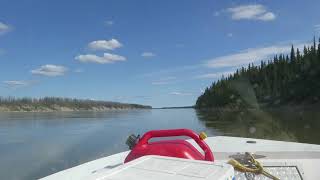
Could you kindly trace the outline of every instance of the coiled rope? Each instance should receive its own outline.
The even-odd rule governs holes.
[[[266,172],[264,168],[261,164],[261,163],[256,160],[251,153],[246,152],[246,154],[249,158],[249,163],[254,166],[254,168],[248,167],[242,164],[236,160],[234,159],[229,160],[228,163],[229,164],[233,166],[235,170],[242,172],[247,172],[257,174],[262,174],[269,178],[273,179],[274,180],[281,180],[268,172],[267,171]]]

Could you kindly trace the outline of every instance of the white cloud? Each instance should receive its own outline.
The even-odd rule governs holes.
[[[151,52],[144,52],[140,55],[143,57],[153,57],[157,55]]]
[[[4,84],[11,86],[24,86],[28,84],[28,82],[26,81],[18,81],[12,80],[14,81],[3,81]]]
[[[228,33],[227,36],[229,37],[233,37],[233,33]]]
[[[169,93],[170,95],[183,96],[189,96],[193,94],[191,93],[177,92],[173,92]]]
[[[4,23],[0,22],[0,35],[4,34],[10,31],[11,29],[12,28],[8,25]]]
[[[34,83],[35,83],[35,81],[31,81],[15,80],[10,80],[8,81],[3,81],[3,85],[4,84],[10,88],[16,89],[22,87],[28,86]]]
[[[244,65],[248,65],[249,63],[256,62],[260,62],[261,60],[265,60],[277,54],[284,54],[290,52],[291,48],[291,45],[286,44],[288,45],[276,45],[265,47],[259,48],[255,48],[247,49],[238,53],[228,55],[214,58],[206,62],[205,66],[212,68],[233,67],[238,67]],[[306,43],[302,43],[300,44],[293,45],[297,48],[302,49],[303,47]]]
[[[84,70],[80,68],[76,69],[73,71],[76,73],[80,73],[84,72]]]
[[[320,32],[320,24],[316,25],[315,24],[314,28],[316,32]]]
[[[37,69],[31,70],[31,72],[32,74],[48,76],[61,76],[65,74],[68,70],[66,67],[57,65],[47,64],[48,65],[44,65]]]
[[[109,20],[104,22],[106,23],[105,24],[108,26],[111,26],[115,23],[113,21]]]
[[[231,13],[231,18],[234,20],[242,20],[244,19],[249,20],[253,20],[270,21],[275,19],[276,17],[276,16],[273,12],[267,11],[267,10],[265,6],[258,4],[254,4],[256,5],[242,5],[230,8],[227,9],[227,12]]]
[[[195,77],[197,79],[215,79],[223,77],[221,76],[225,76],[225,77],[229,75],[234,73],[234,71],[226,71],[222,72],[218,72],[212,73],[202,74]]]
[[[112,40],[100,40],[94,41],[89,43],[88,47],[93,50],[114,50],[123,46],[119,41],[115,39],[110,39]]]
[[[275,14],[271,12],[268,12],[266,13],[261,16],[257,17],[259,21],[260,20],[265,21],[270,21],[275,19],[276,18]]]
[[[104,53],[103,57],[92,54],[80,55],[74,58],[77,60],[81,62],[90,62],[102,64],[111,63],[119,61],[124,61],[127,59],[124,57],[119,55],[107,53]]]

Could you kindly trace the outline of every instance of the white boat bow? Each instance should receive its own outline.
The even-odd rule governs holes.
[[[230,158],[246,152],[250,152],[264,157],[257,159],[265,166],[277,166],[289,169],[291,168],[295,168],[299,174],[300,178],[310,180],[320,179],[320,174],[318,171],[318,166],[320,163],[320,145],[306,144],[302,143],[288,142],[269,140],[237,137],[215,136],[217,137],[209,137],[205,139],[206,142],[210,147],[213,152],[215,158],[215,162],[222,163],[226,163]],[[110,170],[118,166],[122,165],[129,151],[126,151],[79,165],[56,173],[43,178],[41,180],[79,180],[84,179],[102,171]],[[287,175],[281,174],[289,179],[293,175],[287,174]],[[200,150],[196,143],[190,140],[191,143]],[[270,168],[271,172],[272,168]]]

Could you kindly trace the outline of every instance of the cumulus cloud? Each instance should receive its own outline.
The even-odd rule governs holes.
[[[92,54],[88,54],[76,56],[75,59],[81,62],[89,62],[101,64],[111,63],[120,61],[124,61],[127,59],[123,56],[117,55],[116,54],[104,53],[103,56],[99,56]]]
[[[97,40],[89,43],[88,47],[93,50],[114,50],[123,46],[119,41],[115,39],[110,39],[112,40]]]
[[[192,95],[192,93],[178,92],[173,92],[169,93],[170,95],[183,96],[188,96]]]
[[[261,16],[257,17],[258,20],[266,21],[270,21],[275,19],[276,18],[275,14],[271,12],[268,12],[266,13]]]
[[[44,65],[37,69],[31,70],[32,75],[33,74],[46,76],[50,76],[52,77],[57,76],[61,76],[65,74],[68,70],[66,67],[57,65],[47,64],[48,65]]]
[[[209,60],[204,64],[208,67],[213,68],[232,67],[236,67],[244,65],[248,65],[250,63],[256,62],[260,62],[261,60],[265,60],[277,54],[282,54],[289,53],[291,49],[291,45],[287,44],[288,45],[276,45],[265,47],[259,48],[255,48],[247,49],[238,53],[228,55],[214,58],[210,60]],[[302,49],[304,44],[306,43],[302,43],[300,44],[296,44],[295,47],[296,48]]]
[[[143,57],[153,57],[157,55],[151,52],[144,52],[140,55]]]
[[[11,29],[12,28],[8,25],[2,22],[0,22],[0,35],[4,34],[10,31]]]
[[[227,12],[231,13],[231,18],[234,20],[253,20],[270,21],[275,19],[276,17],[276,16],[273,12],[267,11],[266,7],[262,5],[258,4],[253,4],[255,5],[243,5],[237,6],[230,8],[227,9]]]

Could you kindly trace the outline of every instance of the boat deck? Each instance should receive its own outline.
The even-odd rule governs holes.
[[[231,156],[242,154],[245,152],[250,152],[259,155],[265,156],[265,157],[258,159],[263,165],[271,167],[276,166],[287,167],[288,172],[290,167],[296,167],[301,175],[300,179],[309,180],[320,179],[320,173],[317,172],[318,168],[315,166],[320,163],[320,145],[307,144],[291,142],[286,142],[269,140],[235,137],[218,136],[214,137],[209,137],[205,140],[212,150],[217,162],[227,162]],[[53,174],[42,179],[45,180],[51,180],[55,179],[66,180],[75,180],[84,179],[94,173],[104,170],[113,168],[122,164],[129,151],[127,151],[99,159]],[[194,142],[190,141],[192,144],[196,144]],[[285,177],[293,177],[291,175]],[[264,178],[258,178],[263,180]]]

